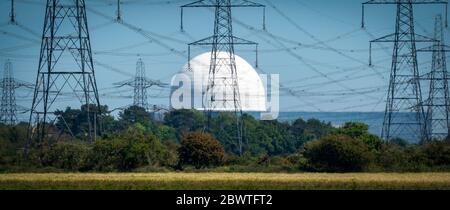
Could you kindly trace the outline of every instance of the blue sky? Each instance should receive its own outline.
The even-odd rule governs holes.
[[[235,35],[259,43],[259,72],[279,74],[284,88],[295,92],[295,97],[282,91],[280,104],[282,111],[384,111],[385,102],[392,51],[392,45],[375,45],[373,54],[374,68],[368,68],[369,40],[394,32],[395,6],[388,5],[370,6],[366,9],[366,29],[361,29],[361,0],[254,0],[267,6],[267,32],[262,31],[262,9],[237,8],[233,11]],[[120,69],[121,74],[96,63],[97,84],[102,96],[101,103],[106,104],[112,109],[133,103],[131,98],[115,98],[110,96],[113,91],[115,95],[130,96],[132,92],[130,88],[113,89],[113,83],[128,79],[134,74],[136,61],[141,57],[146,65],[147,77],[168,82],[172,75],[180,70],[187,61],[185,57],[173,53],[130,29],[112,21],[116,13],[115,0],[87,0],[89,26],[94,59],[115,69]],[[193,1],[187,0],[123,0],[122,13],[125,22],[149,32],[155,33],[153,37],[166,46],[186,54],[187,43],[210,36],[213,28],[213,11],[201,8],[186,9],[185,14],[185,33],[180,32],[180,6]],[[10,0],[0,0],[0,62],[4,63],[9,58],[13,63],[15,77],[32,83],[36,76],[41,33],[44,18],[45,4],[44,0],[16,0],[16,17],[21,26],[7,25]],[[435,5],[415,6],[416,33],[432,36],[435,15],[444,12],[443,6]],[[149,99],[151,104],[168,104],[168,91],[155,88],[151,91]],[[429,71],[431,55],[421,53],[419,57],[421,74]],[[31,102],[31,91],[19,90],[19,105],[29,107]],[[255,58],[250,48],[237,47],[236,53],[253,63]],[[193,48],[193,56],[210,50],[199,48]],[[103,18],[99,13],[109,16]],[[246,28],[253,25],[254,29]]]

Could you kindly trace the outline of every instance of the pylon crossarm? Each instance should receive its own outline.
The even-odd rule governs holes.
[[[158,80],[149,80],[144,81],[143,87],[145,88],[149,88],[153,86],[162,87],[166,87],[169,85],[166,83],[164,83]]]
[[[181,6],[181,8],[196,7],[216,7],[217,5],[214,0],[201,0],[197,1]],[[265,7],[265,5],[261,4],[246,0],[232,0],[232,5],[231,3],[230,7]]]
[[[258,43],[234,36],[233,37],[233,43],[229,43],[227,44],[244,45],[258,45]],[[208,45],[213,45],[214,43],[214,36],[210,36],[210,37],[205,38],[195,42],[189,43],[188,45]]]
[[[364,28],[365,26],[365,6],[368,5],[381,5],[385,4],[386,5],[391,4],[389,5],[406,4],[410,3],[413,4],[441,4],[445,6],[445,27],[448,27],[448,0],[371,0],[366,2],[362,3],[362,18],[361,27]]]
[[[450,52],[450,46],[446,45],[441,45],[438,47],[443,47],[440,49],[436,49],[435,46],[430,46],[418,49],[417,52]]]
[[[15,82],[18,88],[19,86],[19,88],[22,87],[32,89],[34,88],[34,85],[25,81],[23,81],[15,79]]]
[[[411,42],[411,40],[409,39],[400,40],[396,40],[396,34],[394,33],[395,34],[390,34],[371,41],[370,40],[369,53],[369,66],[372,66],[372,44],[375,43],[399,42]],[[435,39],[427,37],[423,35],[418,34],[414,34],[415,38],[415,42],[431,42],[433,43],[437,41]]]
[[[146,78],[144,78],[144,87],[158,86],[159,87],[166,87],[169,85],[166,83],[162,82],[158,80],[153,80]],[[130,80],[123,81],[121,82],[113,83],[113,85],[117,87],[130,86],[135,86],[135,81],[134,79],[130,79]]]
[[[394,33],[370,41],[370,43],[381,42],[411,42],[411,39],[403,39],[405,40],[399,39],[397,40],[395,36],[397,35]],[[423,35],[418,34],[414,34],[415,38],[415,42],[434,42],[438,40],[436,40]]]
[[[370,41],[370,43],[379,42],[394,42],[395,40],[395,33],[392,33],[394,34],[390,34],[376,39]]]
[[[146,79],[147,84],[154,86],[163,87],[168,87],[169,85],[170,84],[162,82],[159,80],[152,80]]]
[[[198,45],[209,45],[213,44],[213,42],[214,36],[211,36],[206,38],[187,44],[190,46],[195,45],[193,46]]]
[[[251,41],[247,40],[237,37],[233,36],[233,41],[235,45],[258,45],[258,43]]]
[[[210,37],[205,38],[195,42],[188,44],[188,69],[190,69],[191,51],[191,46],[210,46],[214,45],[214,36],[210,36]],[[233,37],[233,43],[227,43],[225,44],[242,45],[254,45],[255,47],[256,57],[255,66],[258,67],[258,43],[234,36]]]
[[[364,3],[362,4],[393,4],[406,3],[419,4],[446,4],[449,2],[446,0],[371,0]]]
[[[180,12],[181,14],[181,22],[180,27],[181,31],[184,31],[184,8],[192,8],[205,7],[214,8],[218,6],[216,0],[200,0],[187,4],[183,5],[179,8],[181,8]],[[231,0],[231,4],[227,7],[235,7],[233,8],[241,7],[245,7],[249,8],[252,7],[259,8],[263,8],[263,30],[266,30],[266,7],[265,5],[246,0]]]
[[[130,86],[132,86],[134,83],[134,79],[125,81],[121,82],[115,83],[113,85],[117,87]]]
[[[415,34],[415,41],[418,42],[435,42],[440,41],[433,38],[428,37],[423,35],[417,34]]]

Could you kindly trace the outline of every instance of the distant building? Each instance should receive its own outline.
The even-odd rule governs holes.
[[[237,74],[242,111],[257,113],[266,111],[266,93],[263,80],[260,77],[255,69],[247,62],[242,58],[236,55],[235,54],[236,60]],[[210,67],[211,53],[204,53],[190,60],[190,65],[186,64],[183,68],[180,74],[188,77],[191,81],[191,85],[184,85],[172,84],[172,96],[175,90],[181,90],[185,88],[191,88],[190,101],[190,107],[183,107],[186,108],[192,108],[198,110],[205,110],[205,101],[203,96],[207,89]],[[215,106],[214,111],[223,112],[234,111],[234,107],[232,103],[228,103],[221,106]],[[217,92],[214,94],[228,94],[232,95],[233,92],[231,86],[226,86],[225,88],[221,88],[221,84],[216,84],[216,88]],[[224,72],[216,72],[216,78],[229,77],[230,73]],[[220,53],[218,57],[227,56],[227,53]],[[173,104],[171,102],[171,108],[173,108]]]

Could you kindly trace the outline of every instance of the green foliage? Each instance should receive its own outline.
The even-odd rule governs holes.
[[[325,123],[320,121],[316,119],[310,119],[306,121],[300,118],[299,118],[292,123],[291,128],[291,132],[295,139],[295,146],[297,150],[302,148],[304,145],[306,143],[313,140],[319,139],[331,133],[334,128],[332,127],[330,123]]]
[[[258,156],[266,154],[273,156],[293,153],[299,150],[303,146],[304,142],[314,139],[313,135],[309,133],[309,129],[316,128],[316,121],[308,121],[304,129],[308,130],[308,132],[303,132],[297,133],[295,129],[288,123],[276,121],[260,121],[248,115],[243,115],[243,124],[245,128],[244,139],[249,144],[244,148],[253,156]],[[213,118],[213,126],[212,133],[224,146],[225,150],[229,153],[234,154],[239,154],[239,147],[235,137],[236,133],[235,128],[236,119],[232,113],[221,113]],[[296,127],[300,130],[300,125]],[[323,127],[328,127],[324,124]]]
[[[91,104],[89,105],[82,105],[80,109],[72,109],[71,107],[67,107],[64,111],[58,110],[55,113],[57,120],[55,125],[57,129],[68,135],[72,135],[77,138],[81,139],[85,139],[88,135],[89,130],[88,113],[96,111],[100,113],[99,118],[106,118],[106,115],[108,108],[107,106],[102,106],[99,108],[95,105]],[[95,119],[91,118],[90,120],[93,125]]]
[[[145,110],[144,108],[137,106],[132,106],[128,108],[119,113],[119,123],[121,128],[123,129],[127,129],[128,127],[137,123],[139,123],[145,126],[149,126],[152,122],[152,119],[150,113]]]
[[[177,130],[179,139],[185,133],[195,131],[199,131],[203,129],[205,127],[207,120],[203,113],[198,111],[192,110],[173,110],[165,115],[164,119],[165,125],[169,126]]]
[[[298,149],[301,144],[290,131],[290,127],[288,123],[282,123],[275,121],[261,121],[257,129],[257,138],[250,141],[256,144],[260,143],[260,145],[267,154],[271,156],[285,154],[289,154],[294,152]]]
[[[450,143],[447,141],[433,141],[424,145],[423,150],[424,153],[426,157],[429,161],[428,165],[440,165],[438,166],[446,165],[450,165]]]
[[[415,145],[411,145],[406,147],[402,147],[396,144],[391,143],[387,143],[382,146],[376,158],[376,164],[384,170],[391,171],[420,171],[427,170],[426,168],[427,160],[422,147]]]
[[[353,122],[347,122],[341,128],[337,129],[335,133],[340,134],[346,135],[353,138],[357,138],[362,136],[368,133],[369,126],[363,123]]]
[[[179,160],[180,165],[193,165],[198,169],[211,166],[218,166],[223,164],[225,160],[225,152],[220,142],[213,138],[210,134],[199,132],[186,133],[181,142],[181,145],[179,149]]]
[[[28,124],[24,123],[19,123],[18,125],[12,126],[0,124],[0,165],[7,165],[16,164],[17,160],[18,155],[22,147],[23,148],[27,141],[27,132]]]
[[[363,123],[351,122],[346,122],[343,127],[336,129],[333,133],[341,135],[346,135],[352,138],[357,139],[363,142],[368,146],[370,150],[375,151],[376,151],[380,150],[382,145],[383,145],[383,141],[377,136],[369,133],[369,126]]]
[[[323,137],[327,135],[331,132],[333,128],[330,123],[325,123],[320,121],[316,119],[310,119],[306,121],[300,118],[300,119],[295,120],[293,124],[292,125],[292,131],[296,136],[301,138],[305,141],[322,138]]]
[[[368,166],[372,159],[368,146],[360,141],[345,135],[331,135],[316,141],[310,142],[306,144],[304,154],[313,170],[322,171],[339,172],[362,171],[367,166]]]
[[[112,171],[116,170],[123,171],[128,171],[138,167],[149,165],[156,166],[172,166],[176,161],[176,156],[168,151],[165,145],[162,144],[156,137],[145,132],[145,128],[141,124],[136,124],[128,129],[126,133],[111,139],[99,140],[94,143],[93,152],[94,156],[93,159],[95,163],[95,169],[102,171]]]
[[[60,141],[50,146],[46,144],[40,147],[33,150],[31,156],[32,161],[39,162],[42,166],[47,167],[52,167],[66,170],[71,171],[86,171],[90,170],[92,166],[90,158],[91,158],[92,146],[85,142],[75,141]]]
[[[414,145],[400,139],[393,139],[385,143],[377,136],[369,133],[369,127],[362,123],[350,122],[339,128],[333,128],[330,124],[314,119],[306,120],[298,119],[291,123],[276,121],[260,121],[245,113],[242,117],[245,132],[243,133],[244,147],[244,154],[239,156],[239,146],[236,137],[236,119],[234,113],[217,113],[212,118],[210,130],[211,134],[200,133],[206,128],[207,120],[202,112],[190,110],[176,110],[167,113],[163,122],[153,121],[149,112],[139,107],[130,107],[120,113],[118,120],[109,114],[106,106],[101,106],[102,136],[94,143],[87,142],[85,137],[88,130],[87,117],[87,106],[83,106],[79,109],[68,109],[57,112],[58,120],[54,125],[47,125],[56,133],[63,133],[58,138],[54,137],[43,142],[32,144],[28,159],[24,158],[24,148],[27,142],[28,124],[22,123],[14,126],[0,125],[0,171],[10,170],[57,171],[161,171],[172,170],[184,165],[186,170],[197,170],[238,171],[259,171],[263,172],[307,170],[320,171],[359,171],[363,170],[380,171],[411,171],[450,170],[450,143],[446,141],[434,141],[419,145]],[[95,109],[95,105],[90,105],[89,109]],[[208,167],[219,167],[214,170]]]
[[[389,139],[389,143],[398,145],[399,146],[403,148],[407,147],[409,144],[406,140],[399,138],[394,138],[390,140]]]
[[[153,134],[164,142],[166,141],[179,142],[177,136],[177,130],[169,126],[159,123],[155,123],[151,126],[150,130]]]

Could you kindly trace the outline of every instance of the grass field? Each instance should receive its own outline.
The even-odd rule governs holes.
[[[450,190],[450,173],[350,173],[344,174],[310,173],[287,174],[273,173],[106,173],[102,174],[98,173],[23,173],[21,174],[0,174],[0,189],[70,189],[129,190],[187,190],[191,189],[196,190],[206,189],[225,190],[243,190],[247,189],[252,190],[279,190],[283,189],[292,190],[317,189],[321,190],[336,189],[352,190],[355,189],[367,189],[371,190],[386,189],[441,189]]]

